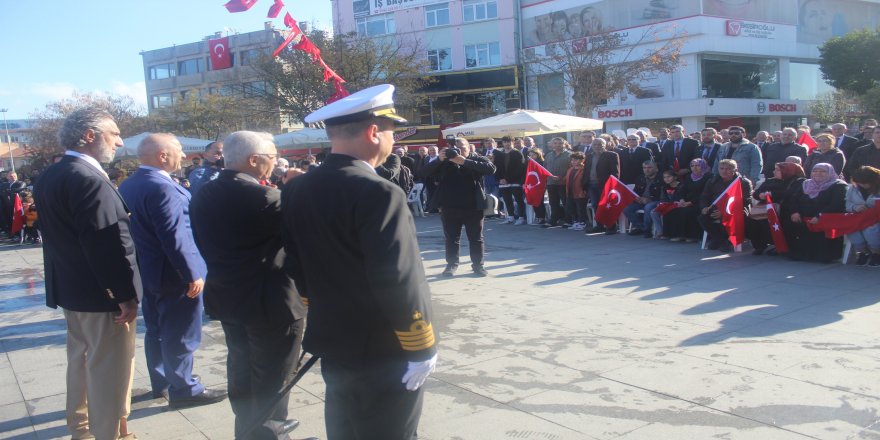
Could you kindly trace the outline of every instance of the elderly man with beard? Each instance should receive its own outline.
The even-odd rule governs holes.
[[[460,154],[454,154],[449,148],[440,152],[440,161],[431,164],[427,169],[430,174],[437,175],[440,182],[439,197],[438,203],[441,208],[441,217],[445,238],[445,252],[447,265],[441,275],[449,277],[453,276],[459,265],[459,257],[461,230],[464,226],[468,238],[472,271],[478,276],[488,276],[483,264],[484,253],[483,230],[484,225],[483,208],[477,205],[486,193],[482,185],[483,176],[493,174],[496,167],[485,158],[474,154],[468,141],[464,138],[457,138],[454,145],[460,150]]]
[[[66,421],[73,439],[115,440],[135,437],[127,432],[126,419],[130,412],[130,401],[135,358],[135,323],[142,286],[130,229],[129,211],[101,166],[113,159],[116,149],[123,147],[120,131],[112,116],[104,110],[87,108],[73,111],[64,122],[58,134],[60,145],[67,149],[62,159],[43,173],[35,189],[35,199],[40,208],[41,231],[45,240],[43,247],[47,307],[63,308],[67,329],[67,376]]]

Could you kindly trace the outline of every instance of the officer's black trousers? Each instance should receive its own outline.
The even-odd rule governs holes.
[[[401,379],[406,372],[407,362],[403,360],[387,361],[354,361],[325,358],[321,358],[321,371],[326,384],[325,413],[327,440],[415,440],[423,401],[423,387],[416,391],[407,391]]]

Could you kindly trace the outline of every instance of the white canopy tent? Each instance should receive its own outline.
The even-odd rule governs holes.
[[[127,156],[137,156],[137,148],[140,142],[149,135],[152,133],[148,132],[144,132],[137,135],[123,139],[124,147],[117,150],[116,155],[117,158]],[[203,152],[205,147],[213,141],[203,139],[183,137],[177,136],[178,141],[181,143],[184,153],[188,155],[191,154]]]
[[[302,129],[274,136],[274,141],[277,149],[304,148],[312,146],[319,147],[325,145],[329,145],[330,141],[324,129],[307,128]]]
[[[546,134],[602,129],[603,121],[599,120],[531,110],[515,110],[515,111],[472,122],[443,130],[443,136],[451,135],[469,138],[513,136],[530,136]]]

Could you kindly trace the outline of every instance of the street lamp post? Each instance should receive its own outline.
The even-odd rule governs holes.
[[[6,143],[9,150],[10,162],[12,171],[15,171],[14,161],[12,151],[11,140],[9,135],[8,126],[6,115],[9,109],[5,108],[0,109],[3,114],[6,138]]]

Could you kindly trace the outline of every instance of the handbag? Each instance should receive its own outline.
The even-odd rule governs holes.
[[[492,194],[487,194],[482,185],[478,184],[475,191],[477,206],[477,208],[483,211],[484,216],[493,216],[498,214],[498,207],[499,203],[497,197]]]
[[[762,203],[760,204],[755,204],[751,206],[748,217],[754,220],[764,220],[768,218],[768,214],[767,213],[768,209],[766,203]],[[774,202],[774,210],[779,211],[779,205]]]

